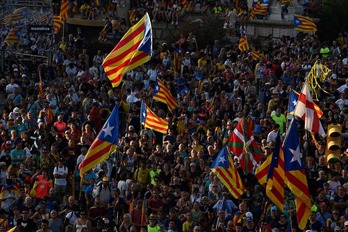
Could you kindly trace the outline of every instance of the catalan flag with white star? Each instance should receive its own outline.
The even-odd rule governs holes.
[[[246,189],[242,181],[238,171],[234,164],[234,162],[226,146],[224,146],[220,151],[214,162],[211,167],[212,172],[216,174],[216,175],[224,186],[227,188],[234,198],[238,199],[241,195],[242,196]]]
[[[148,107],[146,105],[143,101],[141,107],[141,111],[140,120],[142,124],[143,124],[145,128],[148,128],[164,134],[166,134],[168,129],[168,121],[158,116]]]
[[[85,173],[90,170],[98,164],[109,158],[110,152],[114,151],[118,144],[119,134],[119,110],[117,106],[115,106],[108,119],[99,133],[97,137],[92,144],[89,149],[83,160],[79,166],[80,176],[83,177]]]

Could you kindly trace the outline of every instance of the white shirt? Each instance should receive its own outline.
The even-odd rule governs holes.
[[[272,130],[272,131],[268,133],[267,138],[267,143],[271,142],[271,141],[275,142],[276,141],[276,137],[277,137],[279,131],[276,131]]]
[[[155,83],[157,76],[157,70],[155,69],[149,69],[147,73],[147,74],[149,77],[150,81],[154,81]]]
[[[341,93],[345,91],[348,87],[345,83],[344,85],[341,86],[337,89],[339,93]]]
[[[53,175],[57,174],[60,175],[68,174],[68,168],[64,166],[62,167],[58,167],[57,165],[54,169]],[[61,185],[66,185],[67,183],[67,182],[66,178],[55,178],[54,184],[56,185],[63,186]]]
[[[18,84],[14,83],[15,84],[12,84],[11,83],[7,85],[6,88],[6,92],[11,93],[13,93],[13,90],[16,86],[18,88],[19,87]]]

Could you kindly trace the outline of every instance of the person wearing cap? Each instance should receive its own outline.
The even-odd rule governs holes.
[[[273,205],[270,210],[271,211],[269,216],[267,217],[267,221],[271,226],[273,229],[276,223],[277,223],[279,219],[278,212],[278,208],[274,205]]]
[[[95,194],[96,196],[100,197],[101,204],[105,207],[108,205],[113,196],[111,188],[110,189],[109,178],[105,176],[103,178],[102,176],[102,181],[101,185],[97,187]]]

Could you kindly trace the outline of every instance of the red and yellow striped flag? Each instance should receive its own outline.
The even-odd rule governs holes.
[[[137,24],[130,28],[126,34],[122,38],[113,50],[109,54],[105,59],[102,65],[106,74],[108,77],[113,87],[117,87],[121,82],[125,74],[129,71],[145,63],[151,59],[152,47],[152,31],[150,18],[147,12],[143,17]]]
[[[285,184],[284,177],[285,176],[284,169],[284,157],[283,150],[280,143],[280,134],[278,131],[278,133],[273,151],[272,156],[272,158],[268,172],[267,179],[266,190],[266,194],[269,199],[282,211],[284,210],[284,188]]]
[[[67,19],[68,15],[68,0],[62,0],[61,4],[60,13],[61,20],[64,21]]]
[[[12,28],[5,39],[4,43],[5,42],[8,45],[18,43],[20,39],[21,32],[21,28],[19,27],[15,27],[13,28]]]
[[[98,164],[104,161],[109,158],[110,153],[114,150],[118,144],[119,132],[119,111],[117,106],[115,106],[108,119],[99,133],[97,137],[93,142],[86,154],[83,161],[80,163],[79,168],[80,172],[80,176],[83,177],[85,173],[93,168]]]
[[[143,124],[145,128],[148,128],[164,134],[166,134],[168,129],[168,121],[164,120],[166,119],[161,118],[154,113],[151,109],[146,106],[144,102],[142,102],[141,110],[141,114],[140,119],[141,123]]]
[[[130,10],[128,11],[129,15],[129,20],[131,26],[132,24],[132,26],[136,24],[136,22],[137,10]]]
[[[169,90],[162,81],[158,78],[156,78],[156,82],[155,86],[153,99],[164,103],[167,104],[168,109],[171,111],[177,107],[178,105],[177,101],[175,99],[172,95]]]
[[[235,168],[234,162],[226,146],[224,146],[219,153],[217,157],[211,167],[212,172],[216,174],[216,175],[224,186],[227,188],[234,198],[238,199],[246,190],[246,189],[243,183],[236,167]]]
[[[60,16],[54,16],[54,34],[57,34],[62,26],[63,25],[63,21]]]
[[[256,169],[255,174],[256,178],[260,184],[261,185],[265,187],[267,183],[267,178],[268,172],[270,165],[270,161],[271,163],[272,155],[268,156],[264,162]]]

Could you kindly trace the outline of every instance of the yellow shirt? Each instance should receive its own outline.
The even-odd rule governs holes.
[[[150,170],[146,168],[145,169],[141,168],[139,168],[135,171],[134,176],[134,178],[138,183],[146,185],[146,184],[150,183],[151,178],[150,174]]]
[[[183,223],[182,230],[183,232],[187,232],[191,231],[192,227],[191,229],[193,222],[194,221],[189,222],[187,221]]]

